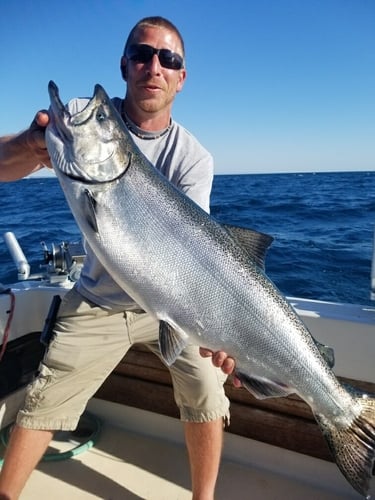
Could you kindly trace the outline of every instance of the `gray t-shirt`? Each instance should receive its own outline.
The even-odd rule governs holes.
[[[213,176],[213,159],[210,153],[182,126],[172,120],[170,129],[163,135],[148,133],[146,138],[139,138],[132,130],[138,131],[136,125],[130,122],[130,133],[136,144],[150,162],[173,184],[208,212]],[[76,284],[77,290],[87,299],[102,307],[117,310],[130,310],[138,308],[137,304],[120,288],[103,267],[87,243],[86,244],[86,257],[80,278]],[[68,104],[69,112],[75,113],[81,110],[87,103],[88,99],[74,99]],[[122,99],[115,98],[111,100],[117,109],[121,110]]]

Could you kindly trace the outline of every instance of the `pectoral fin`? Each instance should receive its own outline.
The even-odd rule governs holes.
[[[188,342],[188,336],[179,333],[165,321],[160,321],[159,330],[159,341],[160,351],[163,359],[168,366],[172,365],[185,347],[187,346]]]
[[[96,233],[98,232],[98,228],[96,214],[96,201],[90,190],[86,189],[85,189],[83,197],[84,209],[84,211],[85,217],[88,223],[91,227]]]

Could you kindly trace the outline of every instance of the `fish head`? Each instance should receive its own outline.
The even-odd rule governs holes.
[[[135,149],[132,140],[125,128],[121,118],[104,89],[100,85],[96,84],[93,96],[82,110],[72,115],[60,99],[58,87],[51,80],[48,87],[51,104],[49,112],[50,120],[46,132],[46,142],[48,151],[57,174],[61,174],[76,180],[91,183],[101,183],[110,182],[122,176],[130,163],[131,152]]]

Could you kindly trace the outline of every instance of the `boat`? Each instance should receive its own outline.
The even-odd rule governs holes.
[[[185,499],[191,498],[189,471],[182,430],[174,400],[169,372],[155,356],[140,346],[133,346],[90,401],[76,433],[57,433],[46,454],[27,484],[21,499],[49,498],[52,490],[55,500],[64,499]],[[225,433],[222,463],[217,484],[216,499],[240,498],[290,500],[303,499],[356,499],[361,498],[343,477],[334,463],[324,439],[307,404],[295,395],[259,401],[242,388],[236,389],[229,379],[225,389],[231,401],[231,422]],[[0,287],[0,427],[1,431],[0,460],[4,453],[11,427],[23,398],[26,386],[33,377],[44,352],[47,337],[54,319],[55,305],[73,285],[79,274],[85,251],[79,242],[52,244],[51,251],[43,244],[43,272],[39,275],[30,275],[30,267],[13,233],[5,233],[4,238],[17,269],[17,282]],[[317,340],[334,348],[336,361],[334,371],[341,381],[375,395],[375,307],[369,306],[328,302],[289,297],[290,302]]]

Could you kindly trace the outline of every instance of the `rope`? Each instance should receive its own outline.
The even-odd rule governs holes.
[[[53,461],[59,461],[68,459],[78,455],[91,448],[96,444],[99,438],[102,427],[101,420],[94,415],[88,412],[84,412],[78,425],[83,424],[82,420],[86,420],[91,426],[91,433],[84,442],[65,452],[51,453],[45,453],[41,460],[46,462]],[[10,432],[13,425],[12,423],[0,432],[0,439],[3,445],[7,447],[9,440]],[[0,466],[3,464],[4,460],[0,458]],[[79,425],[75,432],[80,432]]]

